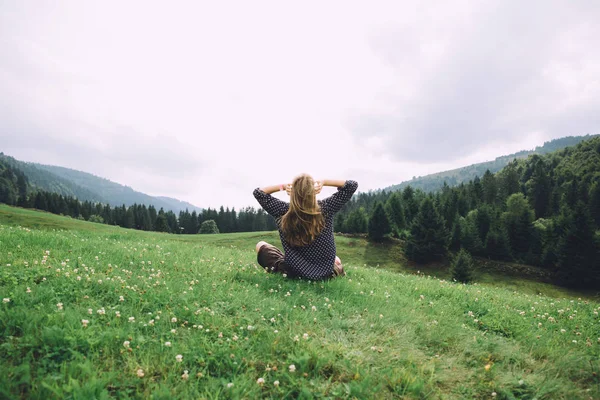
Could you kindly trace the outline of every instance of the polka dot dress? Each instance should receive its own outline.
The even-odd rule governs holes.
[[[334,216],[351,197],[358,187],[358,182],[348,179],[343,186],[338,188],[338,191],[331,196],[323,200],[318,200],[325,222],[325,227],[317,238],[310,245],[299,247],[291,246],[285,239],[279,226],[279,232],[284,251],[286,263],[296,276],[312,280],[318,280],[331,277],[336,255],[336,247],[333,232],[333,224]],[[274,197],[257,188],[253,194],[265,211],[277,220],[289,211],[289,204]]]

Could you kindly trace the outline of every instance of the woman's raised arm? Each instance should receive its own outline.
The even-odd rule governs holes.
[[[278,185],[267,186],[259,189],[265,193],[270,194],[280,191],[287,190],[288,187],[291,187],[291,184],[280,184]]]

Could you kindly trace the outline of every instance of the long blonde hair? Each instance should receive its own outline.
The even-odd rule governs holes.
[[[288,212],[281,217],[280,223],[282,232],[284,237],[290,245],[298,247],[305,246],[313,242],[321,232],[325,226],[325,222],[319,206],[316,199],[315,187],[313,178],[307,174],[302,174],[295,178],[292,184],[292,189],[290,193],[290,204]]]

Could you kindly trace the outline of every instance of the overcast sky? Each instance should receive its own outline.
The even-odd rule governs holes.
[[[318,178],[356,179],[361,191],[385,187],[418,176],[479,162],[538,145],[557,137],[600,132],[600,0],[533,1],[280,1],[47,1],[0,1],[0,150],[18,159],[68,167],[93,173],[149,194],[175,197],[203,207],[256,205],[251,193],[254,187],[290,181],[297,173],[306,172]]]

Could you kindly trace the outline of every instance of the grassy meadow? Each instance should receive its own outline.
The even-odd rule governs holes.
[[[538,283],[479,273],[477,285],[451,283],[444,271],[420,270],[406,264],[397,246],[369,244],[362,239],[340,237],[336,239],[347,277],[323,282],[298,281],[264,273],[255,261],[254,244],[261,239],[279,245],[276,232],[181,236],[136,231],[80,221],[39,212],[0,206],[0,377],[0,398],[61,398],[84,399],[133,398],[173,399],[282,398],[531,399],[600,399],[600,303],[593,297]]]

